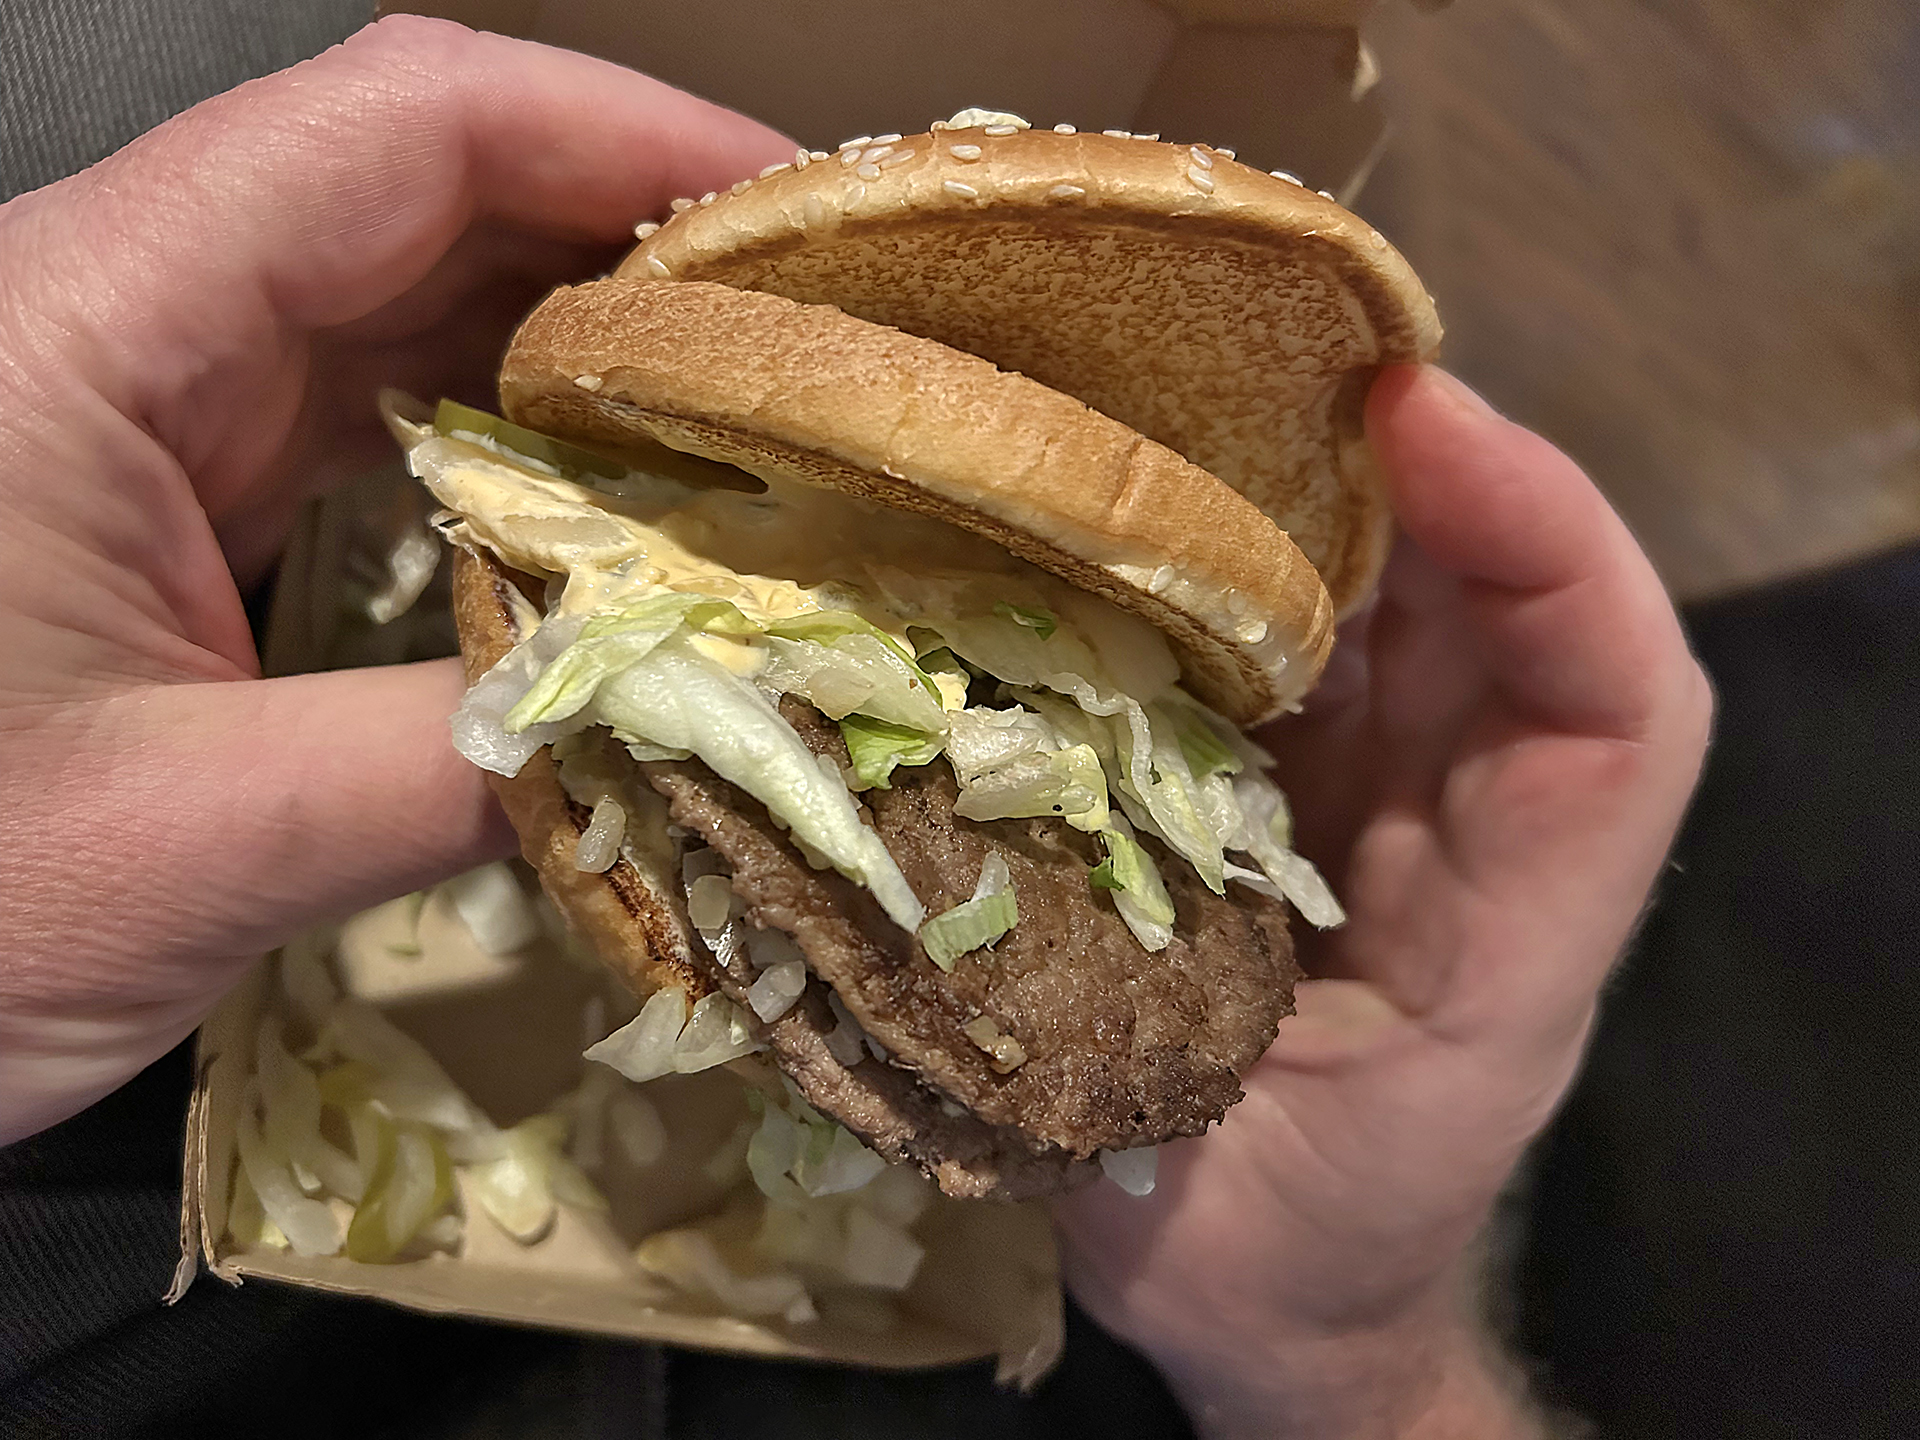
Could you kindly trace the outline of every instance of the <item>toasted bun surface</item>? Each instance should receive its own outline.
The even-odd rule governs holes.
[[[573,861],[588,815],[565,795],[551,751],[543,746],[512,778],[490,773],[487,778],[521,841],[524,859],[538,872],[545,890],[581,935],[643,997],[664,986],[676,986],[697,999],[715,990],[704,965],[695,959],[693,939],[676,894],[677,866],[666,860],[654,867],[624,857],[604,874],[581,871]],[[492,557],[459,547],[453,557],[453,610],[469,685],[476,681],[524,637],[517,634],[509,593],[515,576]]]
[[[1391,522],[1361,427],[1361,402],[1375,366],[1431,357],[1441,333],[1432,303],[1404,260],[1365,222],[1301,185],[1240,165],[1220,150],[1125,137],[1032,130],[995,134],[980,126],[937,130],[782,171],[680,213],[633,251],[618,273],[638,279],[708,280],[824,304],[977,354],[1081,400],[1219,476],[1270,514],[1316,566],[1341,614],[1367,595],[1385,558]]]
[[[615,279],[557,291],[523,323],[502,366],[500,398],[510,419],[546,433],[615,448],[650,440],[729,463],[755,475],[799,480],[954,523],[1152,622],[1171,638],[1192,692],[1240,724],[1264,718],[1306,692],[1318,676],[1333,639],[1331,604],[1317,575],[1291,541],[1259,510],[1203,470],[1067,396],[966,353],[823,307],[712,284],[667,284]]]

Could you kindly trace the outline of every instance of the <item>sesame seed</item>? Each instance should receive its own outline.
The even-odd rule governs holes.
[[[1162,138],[1158,132],[1143,134],[1136,134],[1133,138],[1156,142]]]
[[[1062,123],[1054,125],[1053,129],[1055,133],[1066,135],[1071,135],[1077,133],[1075,126],[1069,123]]]
[[[850,149],[859,150],[873,143],[874,136],[864,135],[842,142],[838,148],[843,151]]]
[[[879,179],[881,171],[879,165],[868,163],[857,166],[854,173],[863,180],[871,181]]]
[[[794,167],[791,162],[783,162],[765,167],[759,174],[758,178],[765,179]]]
[[[737,196],[743,193],[752,186],[753,181],[749,179],[743,179],[730,187],[730,194]]]
[[[874,163],[893,153],[893,145],[885,143],[880,143],[866,150],[862,156],[863,163]]]
[[[1237,159],[1237,153],[1233,148],[1227,147],[1213,147],[1218,155],[1230,160]]]
[[[973,199],[978,198],[978,191],[975,187],[956,180],[945,180],[942,188],[948,193],[967,199]]]
[[[864,183],[855,182],[848,190],[845,200],[845,208],[850,209],[861,203],[866,196],[866,187]]]
[[[1265,639],[1269,628],[1267,622],[1260,620],[1249,620],[1236,627],[1236,636],[1243,644],[1257,644]]]
[[[1337,203],[1337,197],[1330,191],[1324,189],[1317,192],[1324,199]]]
[[[1246,616],[1253,606],[1250,599],[1236,587],[1229,587],[1225,592],[1224,598],[1226,610],[1237,617]]]
[[[1208,194],[1213,193],[1215,186],[1214,181],[1210,174],[1198,167],[1189,167],[1188,177],[1191,183],[1203,193]]]
[[[671,201],[670,207],[674,214],[678,214],[690,209],[695,203],[691,198],[679,197]]]
[[[605,382],[602,376],[589,374],[583,374],[575,377],[573,383],[578,387],[591,393],[599,391]]]
[[[697,203],[702,206],[707,206],[712,204],[717,198],[717,192],[713,191],[709,191],[702,196]]]
[[[1111,138],[1122,138],[1129,139],[1133,138],[1131,132],[1118,129],[1108,129],[1101,132],[1104,136]]]
[[[796,150],[793,164],[795,169],[804,169],[814,158],[806,148],[802,147]]]
[[[1047,192],[1048,198],[1070,199],[1083,197],[1086,193],[1084,187],[1071,184],[1061,184],[1054,187]]]
[[[1281,170],[1274,170],[1269,172],[1271,176],[1296,186],[1303,185],[1297,176]]]
[[[1200,168],[1210,170],[1213,166],[1213,161],[1200,146],[1190,147],[1189,154],[1192,162]]]
[[[898,143],[904,138],[900,133],[892,133],[873,137],[875,145],[889,145]]]
[[[828,152],[815,150],[808,152],[809,159],[813,162],[819,162],[824,161],[830,158]]]
[[[643,240],[655,233],[661,228],[658,222],[644,222],[634,227],[634,238]]]
[[[805,223],[810,227],[816,228],[824,226],[828,219],[828,212],[824,201],[818,193],[811,193],[806,196],[804,204]]]
[[[1176,577],[1176,572],[1171,564],[1163,564],[1155,570],[1150,578],[1148,588],[1151,593],[1159,594],[1171,587]]]
[[[648,256],[646,262],[646,266],[650,274],[659,279],[670,278],[671,272],[666,263],[657,256]]]
[[[971,144],[957,144],[949,147],[949,153],[955,158],[964,162],[971,162],[979,160],[982,154],[981,146]]]
[[[989,125],[984,128],[984,135],[995,137],[1011,135],[1017,133],[1018,127],[1010,125]]]
[[[839,158],[842,166],[850,168],[860,163],[861,151],[857,148],[850,148],[839,151]]]
[[[879,162],[882,169],[889,169],[901,164],[913,158],[916,152],[911,149],[900,149]]]

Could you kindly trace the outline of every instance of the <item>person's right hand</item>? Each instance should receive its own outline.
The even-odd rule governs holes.
[[[1164,1147],[1157,1192],[1141,1201],[1099,1185],[1058,1207],[1072,1288],[1096,1317],[1154,1357],[1210,1436],[1442,1437],[1483,1440],[1524,1432],[1527,1422],[1490,1374],[1460,1299],[1462,1256],[1524,1146],[1545,1124],[1575,1072],[1601,985],[1635,925],[1696,779],[1709,731],[1712,698],[1660,583],[1623,524],[1573,463],[1433,368],[1387,371],[1371,394],[1367,420],[1404,533],[1371,614],[1344,634],[1334,668],[1306,712],[1267,732],[1297,816],[1300,849],[1323,864],[1349,909],[1349,924],[1306,945],[1298,1006],[1216,1135]]]

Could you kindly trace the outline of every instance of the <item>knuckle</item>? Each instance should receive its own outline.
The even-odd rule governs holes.
[[[346,52],[380,65],[427,73],[438,73],[466,57],[477,38],[476,32],[452,20],[409,14],[395,14],[381,17],[349,38],[341,48]]]

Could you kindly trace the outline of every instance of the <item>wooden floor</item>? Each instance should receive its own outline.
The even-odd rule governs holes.
[[[1920,7],[1909,0],[1461,0],[1435,15],[1383,0],[1372,34],[1395,127],[1393,143],[1360,205],[1401,244],[1436,294],[1449,329],[1445,358],[1509,414],[1552,435],[1585,463],[1643,538],[1672,587],[1689,598],[1721,592],[1920,537]]]

